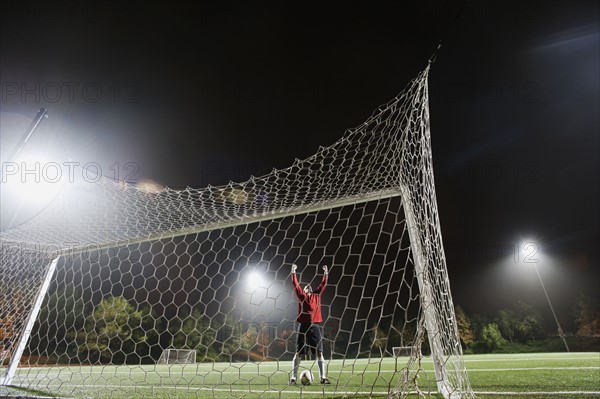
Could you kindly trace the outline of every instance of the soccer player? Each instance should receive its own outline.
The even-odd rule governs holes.
[[[323,322],[321,311],[320,297],[326,287],[328,275],[328,266],[323,266],[324,273],[321,282],[314,292],[309,284],[302,288],[299,283],[296,274],[297,265],[293,264],[291,268],[292,283],[294,287],[294,291],[298,299],[298,315],[297,319],[298,324],[296,352],[293,359],[293,367],[292,376],[290,380],[290,385],[296,384],[297,374],[300,365],[301,355],[306,354],[308,347],[313,353],[316,352],[321,384],[330,384],[329,380],[326,376],[321,327],[319,323]]]

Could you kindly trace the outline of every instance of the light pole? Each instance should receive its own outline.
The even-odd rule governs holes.
[[[541,285],[546,298],[558,328],[558,333],[562,340],[568,353],[570,351],[567,342],[551,301],[540,273],[537,264],[540,261],[534,256],[538,251],[538,245],[534,242],[528,242],[521,246],[526,251],[530,250],[530,253],[524,257],[524,263],[529,263],[533,264],[533,266],[539,279]]]

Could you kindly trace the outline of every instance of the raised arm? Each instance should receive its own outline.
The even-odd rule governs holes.
[[[297,297],[301,300],[305,298],[305,295],[298,281],[296,273],[297,265],[293,264],[291,270],[292,282],[294,287],[294,291]]]
[[[328,276],[328,267],[325,265],[323,268],[324,273],[320,284],[319,285],[313,292],[316,294],[320,294],[324,291],[327,284]]]

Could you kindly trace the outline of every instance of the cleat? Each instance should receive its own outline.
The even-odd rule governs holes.
[[[289,385],[296,385],[296,379],[292,378],[289,382]]]
[[[323,384],[330,384],[332,383],[328,380],[330,379],[325,378],[321,378],[320,383]]]

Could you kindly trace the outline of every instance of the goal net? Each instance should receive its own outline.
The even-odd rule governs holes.
[[[429,131],[427,68],[390,102],[379,107],[362,125],[348,130],[337,142],[284,169],[223,186],[149,191],[103,179],[67,183],[47,208],[32,220],[1,233],[0,287],[0,395],[16,394],[22,389],[69,397],[126,397],[273,398],[301,396],[302,388],[288,385],[295,349],[297,304],[290,277],[290,265],[297,264],[300,283],[318,285],[324,264],[330,268],[328,285],[322,295],[324,351],[330,385],[314,385],[303,389],[326,398],[334,395],[394,397],[440,392],[446,398],[473,398],[463,361],[448,279],[436,203]],[[394,347],[405,347],[406,357],[395,358]],[[314,361],[303,361],[301,368],[316,368]]]

